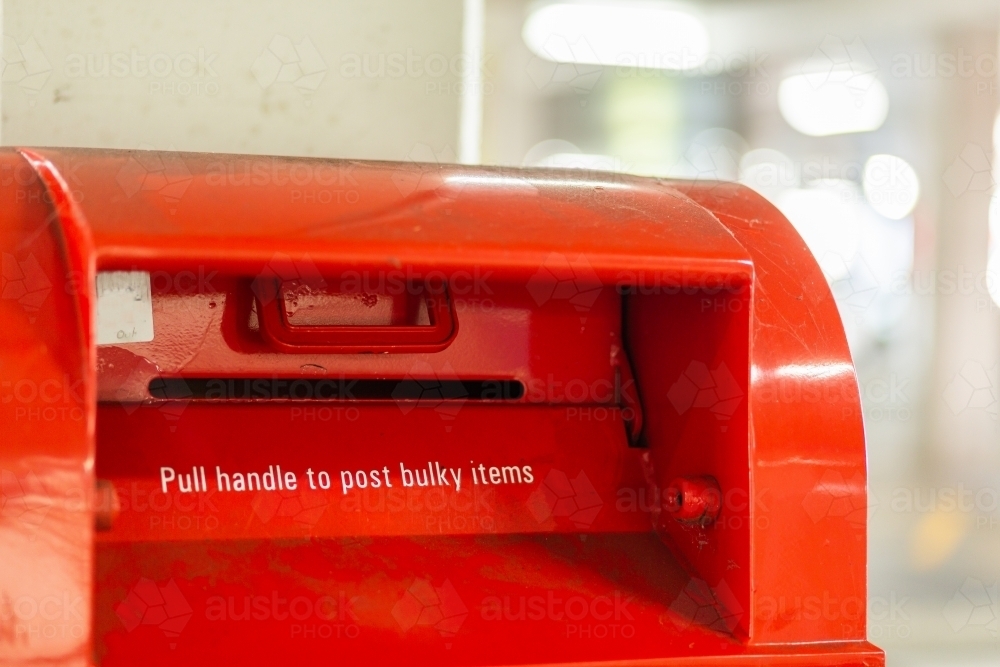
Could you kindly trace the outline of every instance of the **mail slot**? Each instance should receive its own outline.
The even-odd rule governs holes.
[[[884,664],[882,652],[866,641],[866,479],[864,437],[854,370],[835,303],[815,261],[793,228],[765,199],[735,183],[673,181],[571,171],[70,149],[10,149],[0,152],[0,168],[13,176],[2,190],[3,310],[3,482],[0,656],[98,664],[416,663],[421,664]]]

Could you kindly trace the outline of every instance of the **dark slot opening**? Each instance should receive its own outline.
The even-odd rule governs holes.
[[[428,401],[449,400],[517,400],[524,396],[524,386],[520,381],[492,379],[475,380],[421,379],[282,378],[245,378],[158,378],[150,381],[148,388],[150,396],[157,399],[178,400],[414,400]]]

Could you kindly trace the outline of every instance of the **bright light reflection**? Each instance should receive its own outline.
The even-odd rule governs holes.
[[[775,204],[793,224],[819,263],[827,279],[832,282],[844,277],[849,273],[851,263],[858,250],[861,239],[860,223],[850,205],[850,183],[827,181],[821,185],[808,188],[787,190],[778,195]]]
[[[540,185],[588,188],[600,187],[608,189],[621,189],[626,190],[631,188],[631,184],[610,182],[599,180],[588,180],[553,178],[540,178],[532,176],[517,177],[498,175],[477,175],[457,174],[447,176],[444,181],[449,184],[463,185],[476,185],[488,187],[520,187],[533,189]]]
[[[866,200],[875,211],[887,218],[894,220],[902,219],[911,213],[917,202],[920,192],[919,181],[914,169],[902,158],[886,154],[878,154],[870,157],[866,162],[864,168],[863,183]]]

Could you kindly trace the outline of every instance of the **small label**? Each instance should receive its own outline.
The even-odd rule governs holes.
[[[153,319],[150,282],[150,273],[141,271],[117,271],[113,272],[98,272],[96,282],[96,301],[97,345],[103,345],[148,342],[153,340]]]

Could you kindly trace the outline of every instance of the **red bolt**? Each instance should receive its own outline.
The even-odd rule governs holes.
[[[721,508],[721,493],[719,485],[713,477],[707,476],[699,477],[677,477],[670,483],[665,492],[664,503],[664,509],[679,521],[687,523],[695,523],[702,526],[706,526],[714,521],[718,515]]]

